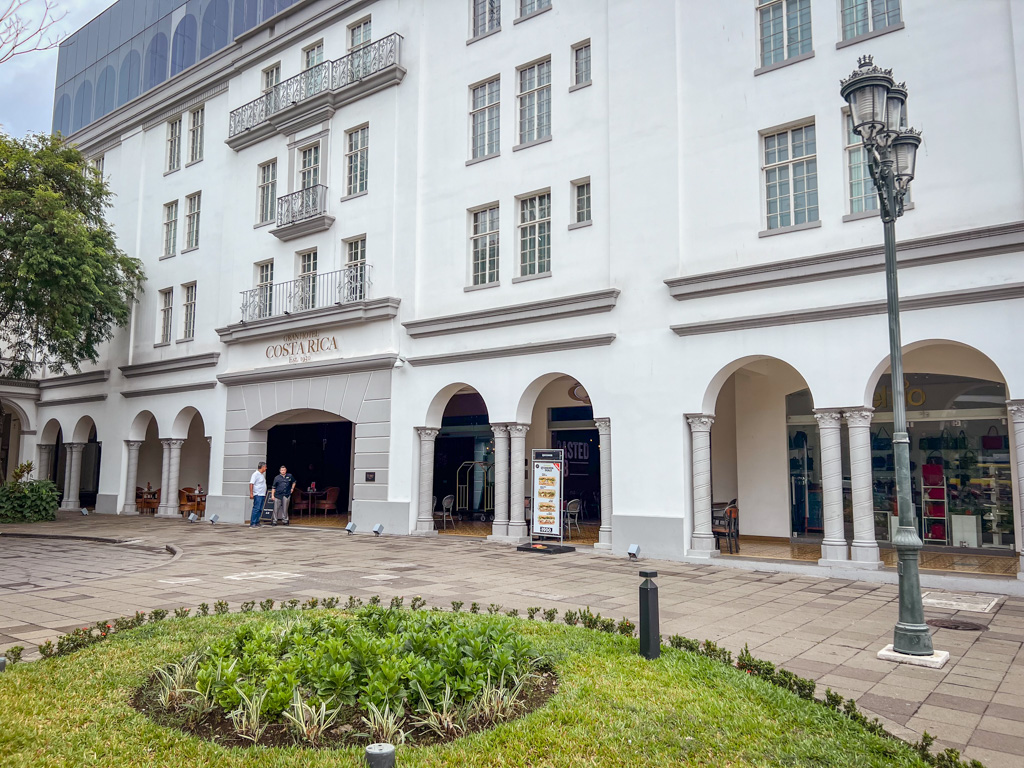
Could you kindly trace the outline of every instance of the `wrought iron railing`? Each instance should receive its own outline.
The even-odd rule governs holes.
[[[242,302],[241,307],[242,321],[246,322],[258,319],[308,311],[321,307],[344,304],[367,299],[371,284],[370,275],[370,266],[363,262],[357,262],[337,271],[303,276],[288,282],[260,285],[255,288],[241,292]]]
[[[277,226],[281,227],[319,216],[324,215],[327,209],[328,187],[321,185],[315,185],[278,198],[277,203]]]
[[[229,118],[229,139],[265,121],[273,114],[294,104],[328,90],[338,90],[400,62],[401,35],[395,33],[367,45],[337,60],[324,62],[278,84],[253,101],[231,112]]]

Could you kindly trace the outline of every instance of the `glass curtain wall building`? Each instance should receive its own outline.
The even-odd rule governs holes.
[[[66,135],[79,130],[228,45],[234,38],[293,4],[296,0],[119,0],[59,45],[52,130]]]

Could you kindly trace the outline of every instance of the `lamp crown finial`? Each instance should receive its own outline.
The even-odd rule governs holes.
[[[873,66],[873,55],[866,54],[859,57],[858,62],[858,68],[869,68]]]

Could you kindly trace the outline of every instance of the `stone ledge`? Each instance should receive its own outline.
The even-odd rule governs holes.
[[[893,644],[889,644],[877,653],[877,658],[880,660],[935,669],[941,669],[948,661],[951,654],[947,651],[935,651],[931,654],[926,656],[917,656],[895,652]]]

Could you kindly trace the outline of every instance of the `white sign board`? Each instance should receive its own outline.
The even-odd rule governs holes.
[[[532,528],[534,536],[562,538],[562,526],[561,522],[562,509],[563,451],[559,449],[551,450],[536,450],[532,450],[533,481],[532,508],[533,515]]]

